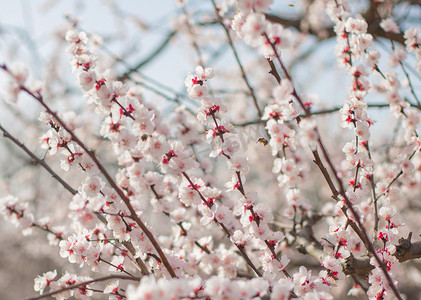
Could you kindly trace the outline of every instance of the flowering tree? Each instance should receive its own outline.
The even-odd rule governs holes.
[[[38,104],[41,111],[31,136],[11,133],[10,123],[0,124],[5,142],[24,152],[40,169],[41,184],[28,191],[21,187],[29,184],[4,175],[0,210],[4,217],[22,230],[24,236],[43,232],[37,243],[56,253],[68,264],[61,269],[48,270],[34,279],[34,289],[41,294],[33,298],[87,299],[92,297],[118,299],[329,299],[351,296],[373,299],[412,299],[420,297],[420,273],[417,259],[421,257],[421,241],[411,239],[420,227],[421,140],[418,134],[421,105],[416,87],[421,77],[421,34],[419,1],[367,1],[319,0],[294,3],[277,12],[271,0],[209,1],[202,11],[179,0],[178,15],[169,34],[152,54],[140,62],[115,54],[99,36],[83,30],[83,22],[68,16],[66,31],[57,36],[64,41],[78,91],[68,88],[53,60],[49,66],[53,71],[43,82],[27,80],[31,71],[21,63],[3,61],[0,67],[9,78],[3,95],[12,110],[23,97]],[[336,46],[326,48],[346,78],[339,107],[324,103],[316,95],[302,92],[298,85],[300,72],[291,72],[296,64],[305,64],[325,39]],[[161,52],[176,37],[186,39],[193,50],[190,72],[183,78],[185,87],[182,92],[143,73],[143,66],[160,58]],[[57,98],[71,99],[86,98],[86,103],[70,110],[57,107]],[[370,111],[372,107],[390,111],[389,117]],[[225,62],[220,53],[229,53],[234,65]],[[39,137],[41,145],[32,145],[33,136]],[[45,155],[38,155],[37,147],[44,149]]]

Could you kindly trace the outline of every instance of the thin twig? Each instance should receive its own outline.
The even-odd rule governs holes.
[[[175,31],[171,31],[167,36],[156,49],[153,50],[150,55],[149,55],[134,66],[130,68],[120,76],[119,75],[118,80],[124,80],[130,77],[130,75],[134,72],[136,72],[155,58],[168,46],[170,41],[174,38],[177,32]]]
[[[262,118],[262,113],[260,108],[258,102],[257,98],[251,85],[250,84],[245,71],[241,62],[237,51],[231,38],[230,33],[228,29],[224,24],[221,16],[220,15],[215,2],[214,0],[211,0],[213,5],[216,16],[219,23],[223,28],[225,32],[228,42],[232,50],[236,60],[241,72],[242,77],[248,89],[253,100],[253,102],[258,114],[259,120]]]
[[[4,137],[10,140],[16,145],[22,149],[26,154],[30,156],[35,164],[38,164],[42,166],[47,172],[51,174],[53,178],[57,180],[62,186],[72,194],[74,195],[78,192],[74,189],[66,182],[53,170],[51,168],[45,161],[37,156],[25,146],[25,145],[12,135],[0,124],[0,131],[2,131]]]
[[[122,275],[109,275],[111,276],[99,277],[101,278],[94,279],[73,285],[53,291],[52,292],[40,295],[40,296],[27,299],[28,300],[37,300],[53,296],[54,295],[61,293],[68,290],[71,290],[82,287],[86,287],[87,285],[95,283],[109,280],[114,279],[128,280],[135,281],[140,281],[141,277],[134,277]]]

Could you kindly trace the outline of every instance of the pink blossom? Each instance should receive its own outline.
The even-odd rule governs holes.
[[[389,18],[385,19],[380,22],[380,26],[385,32],[400,33],[400,31],[399,27],[396,23],[392,18]]]
[[[57,271],[55,269],[54,271],[50,271],[43,274],[42,276],[38,275],[34,280],[34,289],[36,292],[40,292],[42,294],[47,287],[51,285],[49,284],[56,279],[57,275]]]
[[[100,178],[96,176],[92,176],[94,177],[87,177],[83,182],[81,188],[82,186],[82,190],[87,197],[93,197],[97,195],[100,191],[104,185],[104,184]]]
[[[265,31],[267,27],[267,23],[264,15],[260,13],[252,13],[247,17],[245,22],[241,28],[242,33],[244,36],[244,40],[249,44],[253,46],[256,46],[259,42],[258,38],[259,38],[261,34]]]

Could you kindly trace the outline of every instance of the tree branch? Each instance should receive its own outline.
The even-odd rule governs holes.
[[[175,31],[171,31],[167,36],[156,49],[152,51],[149,55],[134,66],[130,68],[124,73],[120,76],[117,79],[122,81],[126,79],[130,78],[131,74],[137,71],[150,62],[160,54],[166,47],[169,43],[175,36],[177,32]]]
[[[95,283],[113,279],[119,279],[126,280],[139,281],[141,278],[122,275],[109,275],[111,276],[102,277],[77,284],[71,285],[69,286],[49,293],[43,294],[40,296],[27,299],[30,300],[37,300],[53,296],[62,292],[69,290],[71,290],[82,287],[86,287],[87,285]]]
[[[412,234],[411,232],[407,238],[403,238],[399,239],[399,245],[396,246],[396,251],[394,255],[401,263],[409,260],[421,258],[421,241],[411,243],[410,239],[411,239]],[[352,274],[356,274],[365,276],[375,267],[370,264],[370,258],[356,258],[352,256],[347,259],[347,260],[344,266],[344,272],[348,275]]]
[[[62,186],[72,194],[74,195],[78,192],[74,189],[50,168],[46,162],[38,157],[16,138],[13,136],[0,124],[0,131],[2,131],[4,137],[10,140],[19,147],[27,154],[31,157],[34,163],[34,164],[38,164],[42,166],[47,172],[51,174],[53,178],[57,180]]]
[[[257,113],[260,120],[262,116],[262,113],[258,103],[257,97],[256,97],[253,89],[250,84],[242,64],[239,58],[238,54],[231,37],[228,29],[224,24],[222,17],[220,15],[214,0],[211,0],[214,8],[215,14],[217,18],[218,22],[223,28],[227,38],[229,44],[232,50],[236,60],[241,72],[242,77],[248,89],[253,100],[254,105],[257,111]]]
[[[403,33],[387,33],[380,27],[378,22],[370,22],[367,18],[368,27],[367,32],[375,37],[379,37],[389,39],[404,45],[404,38]],[[268,21],[275,23],[281,24],[285,27],[292,27],[296,29],[301,32],[303,32],[301,25],[301,19],[289,19],[270,14],[265,14]],[[335,37],[336,35],[333,29],[333,25],[329,27],[323,28],[323,32],[317,31],[310,27],[305,33],[315,36],[319,41],[326,40]]]

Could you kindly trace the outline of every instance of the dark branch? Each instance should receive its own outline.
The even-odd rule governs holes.
[[[71,285],[67,287],[56,290],[49,293],[47,293],[37,297],[30,298],[27,300],[37,300],[49,297],[60,293],[65,291],[83,287],[84,289],[87,285],[103,281],[105,281],[113,279],[119,279],[126,280],[139,281],[141,278],[134,277],[122,275],[111,275],[109,276],[103,277],[87,281],[77,284]]]
[[[404,45],[404,40],[403,33],[388,33],[381,29],[378,22],[370,22],[370,18],[366,19],[368,24],[368,28],[367,32],[375,37],[379,37],[389,39]],[[282,25],[285,27],[293,27],[302,33],[301,23],[301,19],[291,19],[283,18],[275,15],[267,14],[266,15],[267,20],[273,23],[277,23]],[[333,30],[333,26],[319,30],[315,30],[310,27],[305,33],[315,36],[319,40],[326,40],[336,36],[335,32]]]
[[[176,34],[176,31],[171,31],[167,36],[156,49],[151,52],[148,56],[138,63],[133,67],[129,69],[124,73],[120,76],[119,75],[118,80],[123,80],[128,79],[133,72],[136,72],[144,66],[149,63],[159,55],[166,47]]]
[[[78,192],[74,189],[51,169],[45,162],[45,161],[36,156],[33,152],[29,150],[26,146],[13,136],[0,124],[0,131],[2,131],[4,137],[10,140],[19,147],[31,157],[34,163],[34,164],[38,164],[42,166],[47,172],[51,174],[53,178],[57,180],[64,188],[74,195]]]
[[[401,238],[399,241],[399,245],[396,246],[396,251],[394,255],[401,263],[409,260],[421,258],[421,241],[411,243],[411,238],[412,234],[410,232],[408,238]],[[370,258],[356,258],[352,256],[347,259],[347,260],[344,266],[344,271],[346,275],[352,274],[356,274],[366,276],[374,267],[370,263]]]

